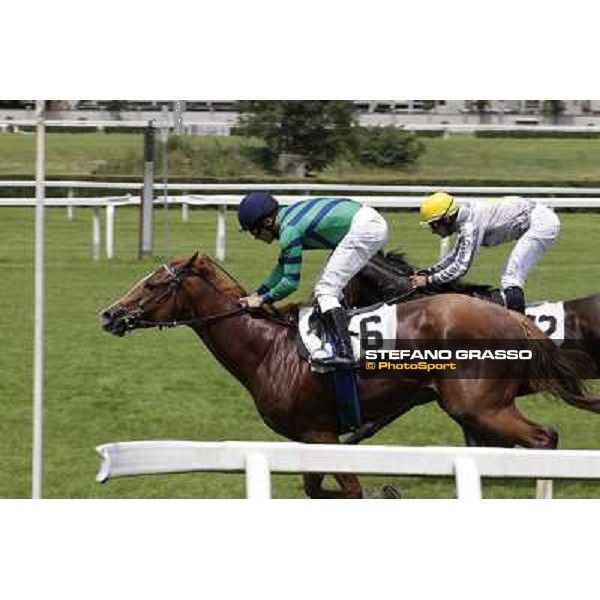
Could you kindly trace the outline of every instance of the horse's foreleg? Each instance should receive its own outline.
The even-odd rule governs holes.
[[[485,444],[480,443],[480,439],[473,430],[467,427],[462,426],[463,433],[465,441],[465,445],[469,447],[479,447]]]
[[[322,486],[324,474],[308,473],[303,474],[304,490],[307,496],[313,499],[317,499],[329,497],[326,493]]]
[[[328,490],[323,487],[324,474],[310,473],[303,474],[305,492],[311,499],[358,499],[362,498],[362,489],[358,477],[352,474],[333,474],[340,487],[340,490]]]
[[[348,445],[354,445],[358,444],[364,440],[369,438],[376,434],[381,429],[394,420],[397,417],[387,418],[376,421],[372,421],[365,423],[343,441],[343,444]]]
[[[377,420],[366,422],[342,442],[343,444],[350,445],[354,445],[358,444],[364,440],[370,438],[383,428],[395,420],[410,409],[414,405],[410,404],[399,409]]]
[[[344,444],[351,445],[357,444],[364,440],[369,438],[417,405],[424,404],[433,400],[436,396],[436,392],[429,388],[424,388],[414,393],[401,404],[387,414],[380,418],[375,420],[366,422],[358,429],[343,441]]]
[[[358,477],[353,474],[333,474],[340,488],[339,490],[328,490],[323,487],[323,481],[326,474],[318,473],[305,473],[303,477],[305,493],[311,498],[318,499],[341,499],[362,498],[362,489]],[[310,443],[338,443],[338,439],[335,433],[329,432],[318,432],[305,435],[303,441]]]
[[[363,496],[362,487],[357,476],[353,474],[335,474],[334,476],[341,489],[340,494],[341,492],[340,498],[353,499],[361,499]]]

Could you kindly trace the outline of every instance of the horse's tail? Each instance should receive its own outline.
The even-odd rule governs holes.
[[[545,391],[558,396],[568,403],[579,408],[593,412],[600,413],[600,398],[587,395],[584,380],[595,376],[595,364],[591,357],[583,351],[577,350],[567,350],[559,348],[527,318],[515,315],[524,331],[527,346],[533,353],[529,366],[528,382],[533,392],[540,392]]]

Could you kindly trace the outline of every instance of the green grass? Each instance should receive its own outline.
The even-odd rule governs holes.
[[[597,161],[600,156],[600,139],[587,140],[567,139],[483,139],[463,137],[435,138],[427,141],[427,152],[421,165],[415,175],[426,178],[436,178],[441,181],[463,177],[477,179],[547,180],[549,183],[557,179],[586,181],[590,177],[597,177]]]
[[[555,182],[585,185],[599,180],[598,163],[600,156],[600,139],[535,139],[499,138],[489,139],[462,135],[445,138],[422,138],[427,151],[421,156],[416,165],[406,170],[356,168],[348,164],[340,163],[329,168],[325,175],[332,178],[348,178],[370,180],[388,180],[392,178],[409,182],[434,181],[441,185],[455,182],[466,183],[503,182],[505,186],[517,183],[551,185]]]
[[[349,180],[371,182],[434,182],[439,185],[469,182],[477,183],[492,182],[535,184],[569,183],[583,185],[600,183],[600,139],[477,138],[458,134],[447,138],[422,138],[427,149],[416,165],[406,170],[368,168],[340,161],[320,175],[319,180],[330,181]],[[49,132],[47,136],[47,175],[54,178],[83,178],[91,176],[142,177],[142,134],[83,133],[75,134]],[[185,139],[187,150],[172,154],[169,170],[170,177],[233,179],[248,178],[273,180],[274,176],[261,169],[251,158],[252,151],[260,145],[259,141],[233,137],[227,138],[194,137]],[[0,177],[33,177],[35,161],[35,136],[31,134],[0,134]],[[157,178],[161,168],[160,160],[157,164]]]
[[[90,175],[102,164],[117,157],[125,158],[130,152],[141,151],[142,136],[138,134],[104,134],[94,133],[70,134],[49,132],[47,136],[46,149],[46,171],[48,176],[62,177],[85,177]],[[35,177],[35,151],[36,137],[32,132],[28,134],[0,134],[0,176],[15,175]]]
[[[189,330],[140,331],[119,340],[100,331],[97,312],[126,292],[134,282],[157,266],[159,258],[140,263],[136,258],[138,213],[129,208],[116,211],[116,260],[95,262],[91,258],[91,212],[77,208],[74,222],[67,221],[63,209],[47,209],[46,283],[44,496],[55,498],[211,498],[244,497],[242,475],[198,474],[113,480],[102,487],[93,481],[99,463],[93,448],[103,442],[150,439],[230,440],[282,440],[264,425],[246,391],[227,373]],[[4,343],[0,361],[0,399],[3,417],[0,426],[0,497],[29,497],[30,489],[33,335],[33,296],[34,210],[4,208],[0,220],[0,266],[3,284],[0,296],[0,329]],[[567,299],[598,291],[600,275],[596,252],[600,214],[561,214],[563,233],[530,276],[527,288],[528,299]],[[562,448],[599,448],[600,419],[545,396],[518,400],[525,415],[559,429]],[[462,445],[461,431],[435,404],[413,410],[377,436],[371,443],[403,445]],[[233,212],[228,213],[227,268],[252,289],[276,260],[276,248],[256,242],[238,232]],[[216,210],[191,210],[189,223],[182,222],[177,210],[170,211],[171,255],[187,255],[198,249],[213,254],[216,225]],[[438,240],[419,227],[416,213],[387,212],[392,233],[388,248],[402,248],[419,265],[427,266],[436,259]],[[399,486],[408,498],[450,498],[453,486],[449,480],[368,477],[363,480],[369,489],[390,481]],[[474,281],[497,283],[507,246],[484,250],[469,278]],[[488,497],[533,497],[534,482],[487,482],[483,488]],[[556,482],[555,497],[600,498],[599,484],[582,482]],[[308,253],[300,291],[291,300],[306,297],[326,255],[321,252]],[[274,476],[275,497],[304,498],[299,476]],[[156,251],[159,255],[162,242],[161,218],[157,213]]]

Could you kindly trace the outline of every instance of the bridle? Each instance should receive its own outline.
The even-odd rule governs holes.
[[[198,277],[213,287],[221,296],[224,292],[209,279],[192,267],[196,257],[195,255],[188,263],[179,270],[175,270],[167,265],[162,265],[171,279],[157,284],[144,283],[147,289],[154,286],[167,288],[157,297],[148,299],[139,303],[138,307],[139,315],[134,314],[127,319],[126,326],[129,331],[138,328],[152,328],[157,327],[161,329],[182,326],[206,327],[223,320],[245,314],[249,314],[254,317],[261,317],[291,327],[291,322],[276,311],[272,313],[264,309],[250,309],[241,306],[213,315],[201,317],[194,317],[187,319],[176,319],[160,321],[152,321],[141,318],[150,308],[154,308],[168,301],[175,295],[175,301],[186,278],[193,276]],[[212,263],[226,274],[231,280],[236,281],[222,266]],[[150,307],[146,306],[151,302]]]

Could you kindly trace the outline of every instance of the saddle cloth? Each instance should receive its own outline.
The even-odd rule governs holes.
[[[525,315],[534,322],[538,328],[552,339],[556,345],[560,346],[564,341],[565,331],[564,307],[563,302],[552,303],[548,302],[540,303],[525,307]]]
[[[356,365],[360,363],[361,351],[361,340],[365,338],[365,344],[373,343],[378,348],[385,348],[385,341],[396,340],[397,320],[396,313],[397,305],[381,304],[361,309],[348,310],[350,321],[348,326]],[[298,321],[298,329],[300,341],[300,352],[302,356],[312,363],[313,370],[321,370],[315,363],[333,355],[331,344],[322,333],[322,327],[315,327],[317,319],[311,319],[313,312],[313,306],[299,308]]]
[[[366,345],[379,339],[380,343],[373,346],[381,349],[392,349],[396,337],[397,325],[396,304],[390,305],[383,303],[371,307],[349,310],[348,315],[350,319],[349,328],[354,356],[358,366],[361,356],[361,339],[366,338]],[[299,308],[298,319],[298,326],[300,354],[312,364],[313,371],[331,370],[318,365],[319,361],[333,355],[331,344],[324,334],[321,327],[314,327],[318,319],[312,318],[314,310],[312,306]],[[564,307],[563,302],[543,302],[526,307],[526,316],[534,322],[536,326],[559,346],[564,342],[565,330]],[[392,342],[391,348],[386,347]]]

